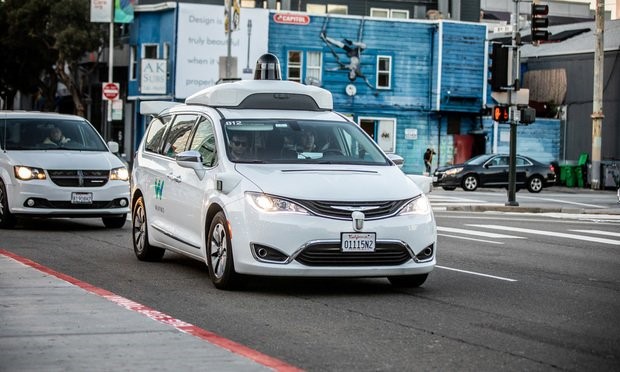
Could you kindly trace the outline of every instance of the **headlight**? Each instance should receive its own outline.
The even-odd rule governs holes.
[[[129,178],[129,174],[127,168],[123,167],[118,167],[120,168],[115,168],[111,170],[110,176],[110,180],[116,180],[127,181]]]
[[[413,214],[417,214],[421,215],[430,213],[431,207],[428,199],[425,194],[421,194],[421,195],[407,204],[401,211],[399,215]]]
[[[288,200],[260,193],[246,192],[246,198],[253,207],[262,212],[279,213],[289,213],[308,214],[308,211],[304,208],[297,204]]]
[[[14,172],[17,179],[22,180],[31,180],[35,179],[40,180],[46,179],[46,176],[44,170],[40,168],[29,167],[25,166],[14,166]]]
[[[453,168],[446,171],[445,172],[446,175],[453,175],[458,173],[462,171],[463,169],[463,167],[459,167],[457,168]]]

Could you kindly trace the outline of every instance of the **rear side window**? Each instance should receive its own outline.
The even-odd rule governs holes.
[[[197,115],[193,114],[182,114],[175,117],[174,121],[166,135],[162,152],[162,154],[169,157],[173,157],[177,154],[185,150],[190,138],[191,132],[197,119]]]
[[[171,120],[172,116],[156,117],[150,122],[146,136],[145,141],[145,150],[151,152],[159,152],[159,151],[165,131],[166,125]]]

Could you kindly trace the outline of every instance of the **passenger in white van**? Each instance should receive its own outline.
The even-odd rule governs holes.
[[[71,140],[67,138],[63,135],[61,130],[57,127],[53,127],[50,131],[50,133],[48,137],[43,141],[43,144],[53,144],[59,146],[64,144],[70,141]]]

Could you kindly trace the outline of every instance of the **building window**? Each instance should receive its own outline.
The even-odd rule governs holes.
[[[301,83],[302,54],[302,51],[289,51],[287,55],[287,80],[299,82]]]
[[[370,15],[371,17],[384,18],[389,18],[389,9],[375,8],[371,8],[370,11]]]
[[[158,59],[159,51],[159,45],[157,44],[143,44],[142,47],[142,51],[141,58],[146,59]]]
[[[384,18],[405,19],[409,19],[409,10],[396,9],[374,8],[370,8],[370,17]]]
[[[306,55],[307,59],[306,68],[306,76],[304,81],[308,85],[315,85],[319,86],[321,84],[322,60],[322,53],[320,52],[308,51]]]
[[[344,14],[344,15],[348,14],[348,6],[339,4],[318,4],[308,3],[306,6],[306,12],[314,14]]]
[[[392,9],[390,13],[391,14],[391,18],[396,19],[408,19],[409,17],[409,12],[408,10]]]
[[[166,42],[163,46],[163,54],[162,59],[166,59],[167,60],[169,59],[170,51],[170,44]]]
[[[135,45],[131,45],[130,48],[130,52],[129,79],[132,80],[136,80],[137,74],[137,58],[136,51],[137,53],[137,48]]]
[[[391,89],[391,68],[392,56],[377,56],[377,75],[376,79],[377,83],[377,89]]]

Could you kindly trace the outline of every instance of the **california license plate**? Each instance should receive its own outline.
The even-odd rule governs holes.
[[[71,194],[71,203],[74,204],[92,204],[92,193],[87,193],[75,192]]]
[[[374,252],[376,244],[376,233],[341,233],[341,252]]]

